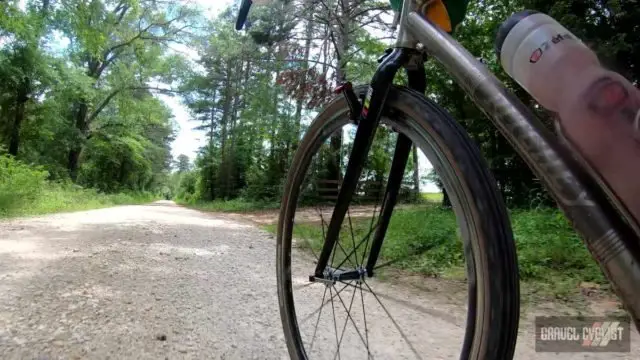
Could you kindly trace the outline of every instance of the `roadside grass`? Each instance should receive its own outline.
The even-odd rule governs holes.
[[[203,211],[218,212],[236,212],[240,213],[257,211],[262,210],[278,209],[280,205],[279,203],[272,202],[250,201],[242,199],[206,201],[187,201],[179,199],[175,199],[176,203],[187,207]]]
[[[138,192],[111,194],[100,193],[93,189],[86,189],[68,182],[56,182],[48,181],[49,173],[41,167],[23,163],[10,156],[0,155],[0,218],[35,215],[57,212],[86,210],[116,205],[146,203],[158,199],[154,194]]]
[[[160,198],[152,193],[132,192],[128,193],[108,194],[100,193],[93,189],[85,189],[73,184],[50,183],[48,182],[35,194],[25,201],[17,202],[11,202],[11,206],[3,206],[0,203],[0,218],[7,218],[37,215],[60,212],[68,212],[102,208],[118,205],[127,205],[148,203]],[[0,194],[1,197],[5,199],[9,198],[10,194]]]
[[[422,193],[420,194],[422,198],[423,199],[432,202],[436,202],[440,203],[442,201],[443,197],[443,193],[439,192],[435,193]]]
[[[272,210],[280,208],[280,203],[276,202],[247,200],[242,198],[227,200],[201,201],[192,201],[178,198],[174,200],[177,204],[202,211],[219,212],[231,212],[242,213],[255,212],[263,210]],[[442,200],[442,193],[422,193],[421,197],[423,201],[419,202],[429,204],[436,203],[440,203]]]
[[[517,210],[510,213],[516,242],[523,293],[525,300],[557,298],[566,301],[575,300],[581,293],[581,283],[595,284],[602,289],[609,289],[608,284],[599,268],[593,260],[578,236],[571,228],[563,215],[558,210]],[[377,266],[389,263],[391,268],[427,276],[461,280],[465,277],[462,245],[453,213],[438,206],[434,205],[425,207],[397,210],[392,218]],[[333,265],[338,265],[367,234],[370,227],[370,219],[352,219],[354,242],[348,222],[342,227],[341,243],[345,251],[337,250]],[[322,245],[323,233],[319,223],[301,223],[294,226],[294,237],[298,247],[308,249],[318,254]],[[362,246],[357,249],[358,263],[362,264]],[[275,232],[276,226],[270,225],[265,228],[271,232]],[[354,256],[350,257],[344,264],[354,263]]]

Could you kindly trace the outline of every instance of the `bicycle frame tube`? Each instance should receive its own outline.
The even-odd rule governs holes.
[[[395,149],[390,172],[376,229],[373,238],[370,251],[365,269],[367,276],[372,277],[382,246],[397,200],[405,170],[410,155],[412,144],[411,140],[402,133],[398,133]],[[426,87],[426,77],[423,60],[407,68],[407,72],[410,88],[424,94]]]
[[[440,62],[508,140],[546,186],[576,229],[582,236],[588,248],[616,289],[639,330],[640,328],[640,236],[629,223],[625,222],[607,199],[603,191],[587,173],[567,152],[527,107],[508,91],[492,73],[449,35],[417,13],[410,11],[402,13],[400,27],[405,41],[417,40],[424,45],[426,51]]]
[[[345,174],[328,228],[325,239],[314,274],[315,278],[323,278],[329,259],[339,237],[340,230],[361,173],[383,111],[385,102],[389,89],[398,70],[409,61],[413,51],[409,49],[399,48],[392,51],[381,63],[373,79],[363,106],[352,149]]]

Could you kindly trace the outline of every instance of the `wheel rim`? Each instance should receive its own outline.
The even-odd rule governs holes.
[[[299,216],[297,212],[302,195],[300,189],[305,180],[305,174],[294,174],[292,192],[284,198],[289,204],[283,204],[281,218],[286,219],[280,229],[278,269],[281,311],[286,334],[299,358],[351,358],[353,354],[345,348],[354,344],[361,345],[365,357],[379,353],[378,357],[409,358],[426,358],[421,353],[426,343],[434,344],[438,339],[422,339],[404,331],[401,322],[408,322],[405,314],[400,321],[393,316],[398,307],[385,305],[385,299],[396,303],[402,301],[418,313],[417,318],[436,317],[445,322],[459,321],[458,314],[442,314],[442,309],[429,309],[416,304],[412,299],[400,299],[376,291],[368,278],[330,284],[309,282],[308,277],[314,270],[309,264],[317,253],[312,245],[303,243],[307,239],[301,238],[302,244],[294,243],[292,234],[294,225],[301,222],[293,220]],[[352,248],[360,249],[362,244],[358,242],[354,232],[354,220],[349,211],[342,227],[348,235],[333,252],[331,263],[336,268],[354,269],[363,268],[363,256],[347,256]],[[367,321],[367,308],[374,305],[379,307],[378,313],[388,317],[387,330],[399,338],[397,342],[404,342],[406,351],[402,352],[394,347],[384,350],[372,349],[374,335],[371,327],[372,320]],[[301,168],[306,170],[313,166],[313,156],[335,130],[348,123],[345,112],[339,113],[315,134],[317,141],[306,149]],[[409,122],[400,120],[392,124],[421,146],[425,141],[419,142],[416,133],[412,134]],[[316,215],[325,231],[332,208],[325,206],[319,210],[316,206]],[[296,299],[312,298],[312,294],[318,299],[319,304],[310,308]],[[465,330],[461,329],[462,334],[457,334],[458,345],[454,357],[460,356]],[[431,152],[426,155],[435,166],[442,160],[437,153]],[[372,216],[368,230],[357,232],[364,235],[363,239],[375,229]],[[475,310],[470,308],[475,304],[475,297],[469,300],[471,305],[465,314],[475,314]],[[296,260],[305,256],[307,264],[298,268]],[[467,269],[467,274],[472,273],[474,277],[468,286],[475,288],[475,271]],[[461,352],[468,353],[471,344],[468,340]],[[319,336],[320,328],[333,329],[328,333]],[[392,260],[387,259],[377,264],[386,265],[394,264]],[[387,285],[376,282],[375,287],[381,286],[385,290],[390,290]],[[356,340],[349,342],[345,339],[348,334]],[[466,337],[473,336],[472,332],[466,331]],[[380,209],[374,204],[373,213]],[[314,325],[309,328],[306,324],[311,321]],[[467,328],[473,328],[473,324],[467,323]],[[384,123],[389,124],[389,119],[383,119]],[[472,260],[467,266],[473,268]],[[301,245],[306,249],[295,249]],[[442,353],[434,357],[444,357]],[[336,253],[339,261],[335,263]],[[344,312],[344,316],[339,315],[340,311]],[[352,266],[344,268],[346,263]],[[365,250],[369,243],[364,243]],[[359,307],[353,308],[360,301]],[[294,249],[289,253],[292,244]],[[354,330],[359,328],[365,331]]]

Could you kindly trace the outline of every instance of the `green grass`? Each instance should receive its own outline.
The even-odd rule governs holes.
[[[271,209],[278,209],[280,204],[272,202],[248,201],[241,199],[227,200],[203,201],[191,202],[178,199],[176,203],[198,210],[216,212],[248,212]]]
[[[86,189],[70,183],[46,181],[49,175],[42,167],[26,164],[10,156],[0,155],[0,218],[34,215],[66,211],[76,211],[125,204],[147,203],[158,198],[150,193],[135,193],[103,194],[91,189]]]
[[[517,248],[521,280],[525,281],[525,289],[529,295],[553,296],[560,299],[569,300],[580,294],[580,282],[590,282],[600,284],[603,289],[609,289],[609,285],[599,267],[593,259],[580,238],[570,226],[563,214],[557,210],[520,210],[511,212],[511,217]]]
[[[512,211],[511,216],[518,254],[521,279],[523,283],[524,294],[530,298],[547,298],[552,297],[568,300],[580,294],[579,283],[584,282],[591,282],[599,284],[607,284],[606,280],[579,238],[571,228],[562,214],[556,210]],[[435,206],[396,211],[391,222],[378,264],[399,259],[392,267],[414,273],[447,278],[464,278],[464,260],[454,215],[451,211]],[[322,244],[322,229],[318,223],[312,224],[295,224],[294,235],[300,247],[310,249],[318,254]],[[361,239],[367,234],[369,227],[369,219],[355,219],[353,223],[355,239]],[[347,253],[354,247],[349,226],[344,224],[341,235],[341,242]],[[337,251],[334,263],[342,261],[345,256],[341,251]],[[275,226],[268,226],[266,230],[275,231]],[[362,259],[362,251],[358,250],[359,258]]]
[[[439,203],[442,201],[443,197],[443,193],[439,192],[437,193],[422,193],[420,194],[422,198],[423,199],[431,202],[435,202]]]
[[[99,193],[92,189],[84,189],[74,185],[64,184],[46,183],[43,188],[38,191],[36,195],[30,198],[27,202],[15,203],[10,207],[6,207],[0,208],[0,218],[5,218],[37,215],[50,213],[78,211],[108,207],[118,205],[148,203],[158,199],[158,197],[150,193],[130,193],[108,194]]]

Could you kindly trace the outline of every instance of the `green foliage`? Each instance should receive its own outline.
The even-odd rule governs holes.
[[[578,235],[573,232],[567,220],[559,211],[551,210],[537,210],[533,211],[515,210],[511,215],[520,263],[521,278],[542,281],[548,280],[550,274],[557,274],[561,273],[568,278],[604,283],[603,275],[595,264]]]
[[[238,196],[259,200],[273,200],[279,197],[281,185],[300,137],[308,120],[325,100],[329,89],[344,77],[355,83],[368,83],[376,68],[377,59],[388,45],[379,35],[388,35],[385,30],[373,32],[373,28],[380,28],[380,18],[370,17],[365,4],[348,3],[353,9],[335,8],[336,14],[324,14],[326,7],[295,3],[285,11],[278,4],[257,10],[247,33],[232,31],[233,11],[226,10],[210,23],[209,35],[199,41],[202,71],[194,71],[183,84],[186,103],[208,138],[195,163],[199,171],[200,199],[230,199]],[[502,136],[434,61],[427,62],[428,94],[459,120],[478,144],[490,167],[509,206],[514,207],[546,206],[553,204],[540,184]],[[521,2],[510,3],[485,2],[470,4],[468,18],[456,31],[456,38],[473,53],[485,59],[492,70],[527,103],[533,105],[533,101],[504,74],[496,60],[493,45],[496,29],[511,13],[522,8]],[[389,155],[393,150],[393,137],[380,131],[366,165],[365,176],[370,181],[382,181],[389,168]],[[336,179],[347,163],[336,157],[321,155],[326,169],[317,168],[316,178]],[[335,135],[330,149],[320,151],[347,154],[352,138]],[[416,169],[409,181],[421,177],[411,160],[407,174]],[[406,74],[399,74],[397,83],[406,83]],[[374,4],[379,9],[387,7],[384,2]],[[544,120],[550,125],[550,118],[540,111]],[[324,40],[320,42],[306,41],[307,37]],[[337,21],[343,25],[337,28],[331,25]]]
[[[176,2],[90,1],[65,0],[60,3],[28,1],[21,6],[13,1],[0,3],[0,139],[0,145],[19,160],[39,165],[48,172],[50,180],[71,180],[80,185],[108,192],[133,191],[154,191],[165,187],[171,162],[170,145],[174,135],[171,111],[153,95],[159,92],[167,93],[186,68],[184,58],[169,51],[168,44],[176,40],[189,41],[191,36],[186,30],[198,22],[194,9]]]
[[[524,162],[515,152],[512,147],[481,111],[477,108],[473,102],[436,61],[432,60],[426,63],[428,84],[427,95],[444,107],[462,125],[479,147],[493,174],[508,206],[527,208],[540,205],[549,206],[554,204],[542,185],[535,177]],[[491,2],[470,2],[467,19],[455,30],[455,38],[475,56],[483,59],[491,71],[526,104],[532,107],[536,102],[505,74],[497,60],[493,46],[497,30],[500,24],[514,12],[522,9],[521,2]],[[545,124],[551,127],[551,119],[548,114],[534,108]]]
[[[35,167],[24,164],[11,157],[2,155],[0,159],[0,218],[41,214],[64,211],[76,211],[125,204],[148,203],[158,198],[152,193],[146,192],[130,192],[115,194],[105,194],[92,189],[86,189],[68,182],[54,182],[46,180],[48,173],[39,167]]]
[[[139,192],[130,191],[113,194],[106,194],[90,188],[83,188],[77,185],[66,182],[64,183],[49,183],[46,185],[37,201],[28,209],[23,208],[9,215],[14,216],[19,215],[23,216],[28,215],[33,215],[65,211],[63,212],[86,210],[113,206],[118,205],[141,204],[149,203],[160,198],[156,194],[149,192]]]
[[[564,297],[579,294],[579,284],[586,281],[601,284],[607,284],[604,276],[578,236],[574,232],[564,217],[558,210],[518,210],[511,213],[519,261],[521,279],[525,283],[526,291],[546,296]],[[425,275],[458,278],[464,275],[464,259],[454,214],[449,210],[444,210],[436,206],[426,206],[421,208],[398,210],[394,213],[386,236],[379,263],[401,259],[392,264],[396,268]],[[297,223],[294,228],[294,237],[300,241],[302,247],[310,248],[317,253],[322,248],[323,232],[319,223]],[[370,218],[353,218],[352,223],[356,240],[364,237],[369,232]],[[352,249],[351,229],[347,223],[341,230],[342,245],[347,253]],[[338,262],[342,260],[343,255],[340,251],[335,254]],[[267,226],[268,231],[275,232],[276,226]]]
[[[119,115],[112,117],[108,113],[96,120],[93,135],[86,143],[82,158],[83,162],[77,182],[84,185],[95,187],[101,191],[114,192],[125,190],[134,190],[145,191],[155,189],[162,185],[159,176],[163,171],[168,170],[171,160],[169,144],[173,136],[173,131],[168,121],[170,113],[160,101],[148,95],[141,95],[137,101],[122,99],[113,104],[112,110]]]
[[[183,154],[180,154],[177,158],[177,165],[176,163],[177,171],[180,173],[188,171],[191,169],[191,166],[189,157]]]
[[[277,209],[280,204],[273,202],[250,201],[242,198],[237,198],[232,200],[198,201],[192,201],[178,200],[177,203],[192,208],[204,211],[221,212],[233,212],[238,213],[249,212],[253,212],[257,210]]]
[[[432,202],[441,203],[443,198],[443,194],[441,193],[422,193],[421,195],[423,199]]]
[[[178,174],[177,188],[175,192],[175,198],[176,200],[189,203],[195,201],[197,198],[197,182],[198,180],[197,173],[193,171],[189,171]]]
[[[0,214],[10,214],[21,208],[29,208],[42,194],[42,190],[45,184],[48,173],[40,168],[35,167],[31,167],[16,160],[12,156],[0,155]]]

